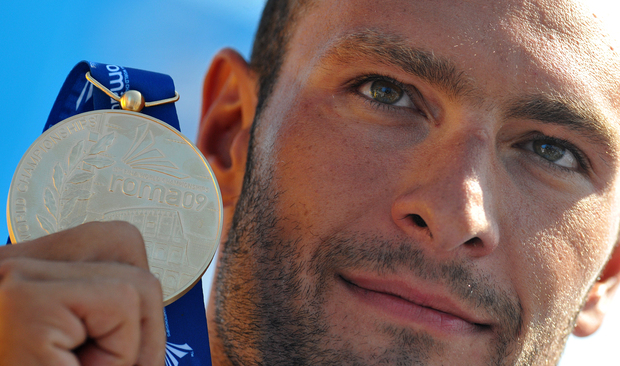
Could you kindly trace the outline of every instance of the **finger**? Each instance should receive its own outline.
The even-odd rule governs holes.
[[[88,346],[81,350],[85,356],[82,365],[134,365],[137,359],[140,335],[139,296],[131,285],[114,281],[104,280],[95,282],[78,280],[60,281],[34,281],[22,278],[18,275],[12,274],[3,278],[0,288],[0,311],[9,316],[3,316],[0,321],[1,336],[0,353],[3,357],[3,364],[34,365],[78,365],[77,359],[71,351],[86,340],[87,336],[94,340]],[[123,303],[128,306],[118,306]]]
[[[144,269],[148,268],[145,249],[141,235],[135,227],[125,222],[94,222],[25,243],[0,249],[0,259],[13,256],[27,256],[44,259],[74,261],[117,261],[130,264],[137,265]],[[146,315],[143,320],[143,334],[141,350],[141,359],[146,358],[145,364],[155,364],[164,359],[165,349],[165,336],[163,322],[162,298],[160,284],[151,276],[145,281],[157,284],[147,287],[156,288],[158,291],[151,291],[158,300],[145,300],[143,311]],[[157,316],[147,315],[157,313]]]
[[[81,282],[77,287],[83,289],[87,286],[89,295],[93,295],[97,292],[95,296],[66,297],[66,303],[76,315],[82,319],[86,328],[90,341],[83,345],[77,354],[81,364],[95,366],[102,365],[135,365],[138,359],[141,333],[140,326],[140,297],[134,287],[126,283],[110,281],[104,281],[93,284],[93,282]],[[70,295],[76,295],[75,291]]]
[[[3,277],[0,289],[0,357],[3,365],[57,365],[78,366],[78,359],[69,351],[86,339],[86,333],[81,321],[65,306],[60,306],[50,298],[48,293],[31,282],[22,280],[17,276]]]
[[[136,227],[124,221],[113,221],[111,222],[90,222],[77,227],[56,233],[30,241],[0,248],[0,260],[7,258],[19,256],[25,256],[33,258],[69,261],[112,261],[130,264],[148,270],[148,264],[144,242],[140,233]]]
[[[3,272],[10,271],[19,272],[20,276],[29,280],[48,281],[71,280],[96,281],[100,279],[116,280],[131,283],[139,296],[139,302],[141,329],[139,360],[138,365],[153,365],[162,364],[165,356],[165,344],[166,340],[163,316],[163,297],[160,283],[150,272],[132,266],[115,263],[81,262],[57,262],[18,258],[4,261],[0,267],[0,276]],[[118,306],[126,306],[121,301]]]

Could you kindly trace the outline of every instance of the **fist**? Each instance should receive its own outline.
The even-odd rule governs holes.
[[[163,298],[159,281],[149,272],[143,240],[136,228],[125,222],[90,223],[28,242],[0,248],[0,357],[3,365],[164,365],[165,339],[163,320]]]

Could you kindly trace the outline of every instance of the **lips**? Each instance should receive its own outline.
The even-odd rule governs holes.
[[[339,275],[345,286],[356,299],[374,310],[398,321],[408,324],[413,323],[432,331],[450,334],[470,334],[476,332],[485,331],[490,329],[489,323],[463,308],[460,304],[448,297],[433,291],[423,292],[414,288],[400,279],[391,280],[387,279],[368,278],[350,275]]]

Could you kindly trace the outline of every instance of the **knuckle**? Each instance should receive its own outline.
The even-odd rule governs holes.
[[[142,276],[145,283],[147,287],[157,289],[161,287],[160,283],[156,276],[151,273],[146,271],[142,271]]]
[[[112,256],[115,260],[139,266],[144,268],[148,268],[146,250],[143,238],[140,232],[135,226],[128,222],[124,221],[110,221],[108,222],[93,222],[82,225],[83,229],[87,231],[89,237],[98,238],[100,241],[105,239],[105,256]]]
[[[148,272],[146,276],[146,281],[147,287],[149,290],[149,292],[153,298],[154,301],[158,301],[155,303],[163,303],[163,292],[161,284],[159,279],[149,272]]]
[[[130,223],[125,221],[106,221],[104,222],[91,222],[83,224],[79,228],[84,231],[91,232],[92,235],[96,235],[101,237],[116,238],[121,238],[124,240],[141,241],[141,235],[138,229]]]
[[[114,221],[109,223],[114,225],[115,229],[120,232],[129,239],[136,241],[142,242],[142,236],[137,227],[130,223],[125,221]]]
[[[10,257],[12,258],[7,258],[0,261],[0,278],[4,282],[5,277],[14,277],[20,273],[25,265],[26,259],[20,258]]]
[[[133,225],[124,221],[114,221],[108,223],[112,226],[107,231],[106,235],[110,235],[111,232],[115,234],[113,240],[115,244],[115,249],[122,253],[124,258],[126,258],[132,261],[132,263],[146,265],[146,252],[144,240],[139,230]]]
[[[117,282],[115,287],[115,291],[119,297],[123,299],[125,303],[130,304],[135,304],[139,303],[139,293],[135,287],[131,284],[126,282]]]
[[[143,290],[143,296],[145,296],[145,301],[149,304],[156,304],[163,303],[163,294],[161,284],[159,280],[151,272],[137,268],[137,272],[135,276]]]

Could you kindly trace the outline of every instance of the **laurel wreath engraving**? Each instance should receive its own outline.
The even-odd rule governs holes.
[[[41,228],[49,234],[81,224],[85,221],[86,217],[82,215],[74,215],[73,219],[71,215],[79,201],[90,199],[94,193],[89,190],[80,189],[75,186],[90,181],[95,176],[94,172],[81,169],[86,164],[98,169],[106,168],[114,164],[114,160],[101,155],[108,150],[115,138],[115,133],[113,132],[102,137],[97,141],[86,151],[84,145],[84,140],[78,141],[69,154],[66,168],[64,170],[60,162],[55,165],[53,172],[53,189],[46,188],[44,194],[44,203],[51,220],[40,214],[36,216]]]

